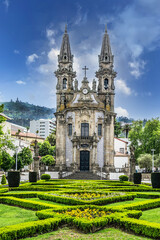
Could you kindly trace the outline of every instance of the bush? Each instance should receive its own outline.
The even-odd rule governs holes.
[[[121,175],[120,177],[119,175],[119,180],[122,181],[128,181],[128,176],[126,175]]]
[[[140,173],[134,173],[133,180],[134,178],[134,184],[141,184],[141,182],[142,174]]]
[[[20,172],[18,171],[12,171],[8,172],[8,181],[9,187],[19,187],[20,179]]]
[[[155,188],[160,188],[160,173],[151,173],[151,177],[152,187]]]
[[[1,180],[1,184],[4,185],[8,182],[6,182],[6,177],[7,176],[3,175]]]
[[[41,176],[41,180],[48,180],[52,177],[48,174],[42,174]]]
[[[37,182],[37,172],[29,172],[29,182]]]

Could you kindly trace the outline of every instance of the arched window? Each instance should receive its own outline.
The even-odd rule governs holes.
[[[67,89],[67,79],[65,77],[63,80],[63,89]]]
[[[106,90],[108,87],[108,79],[106,77],[104,80],[104,89]]]

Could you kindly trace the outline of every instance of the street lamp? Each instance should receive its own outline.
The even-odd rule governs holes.
[[[155,149],[151,149],[152,153],[152,172],[154,172],[154,155]]]
[[[17,156],[18,152],[18,148],[17,146],[15,150],[16,156],[16,172],[17,170]]]

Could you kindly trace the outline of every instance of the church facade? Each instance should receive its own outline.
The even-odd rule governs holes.
[[[98,80],[98,85],[93,78],[91,89],[86,74],[87,67],[84,67],[85,75],[79,88],[78,81],[76,78],[76,73],[73,69],[73,57],[71,50],[67,28],[65,28],[60,53],[58,56],[58,68],[55,73],[57,80],[56,90],[57,100],[57,110],[55,114],[56,118],[56,164],[55,168],[58,170],[79,171],[90,171],[95,172],[101,169],[106,173],[114,171],[114,120],[115,116],[114,109],[114,98],[115,94],[114,79],[116,77],[116,73],[113,68],[113,57],[110,44],[109,36],[106,27],[102,42],[101,51],[99,57],[99,68],[95,74],[95,75]]]

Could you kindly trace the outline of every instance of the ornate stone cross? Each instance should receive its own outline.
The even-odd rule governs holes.
[[[85,71],[85,79],[86,77],[86,71],[89,69],[85,66],[85,67],[81,69]]]

